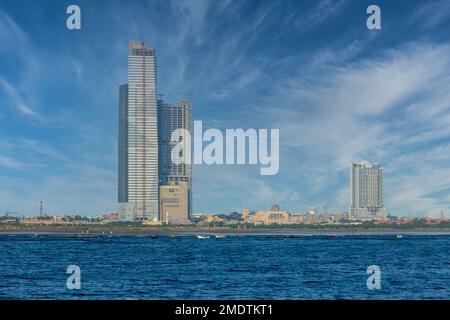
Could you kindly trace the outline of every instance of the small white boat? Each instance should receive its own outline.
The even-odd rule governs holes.
[[[211,237],[208,235],[197,235],[197,238],[200,239],[208,239]]]
[[[403,235],[397,235],[396,238],[398,239],[402,239],[403,237]]]
[[[215,238],[224,238],[227,236],[225,235],[215,235]]]

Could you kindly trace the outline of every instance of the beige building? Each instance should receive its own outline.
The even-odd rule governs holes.
[[[344,217],[344,215],[338,214],[324,214],[318,213],[312,214],[308,213],[306,214],[300,214],[290,215],[290,223],[301,224],[335,224],[340,222]]]
[[[188,182],[179,182],[175,185],[166,185],[160,186],[160,222],[168,224],[184,224],[189,223],[188,215],[189,209],[188,205],[189,205]]]
[[[270,210],[256,212],[254,215],[249,215],[248,208],[243,208],[243,218],[245,222],[254,223],[271,224],[275,223],[282,224],[289,224],[289,213],[284,210],[280,210],[279,206],[275,204],[276,205],[272,205]]]
[[[344,216],[339,214],[318,214],[316,210],[314,214],[291,214],[285,210],[281,210],[278,205],[274,204],[270,210],[263,211],[259,211],[254,214],[250,214],[248,208],[244,207],[242,214],[242,217],[246,223],[259,224],[274,224],[272,223],[281,224],[333,224],[340,223]]]
[[[206,222],[208,223],[212,223],[216,222],[217,223],[223,223],[224,221],[224,219],[216,215],[208,215],[206,218]]]
[[[245,221],[249,216],[249,209],[248,207],[244,207],[243,210],[242,217]]]

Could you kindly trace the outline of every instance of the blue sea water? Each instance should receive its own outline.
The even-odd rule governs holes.
[[[450,235],[405,235],[401,240],[392,235],[344,235],[333,237],[323,235],[303,236],[296,238],[284,238],[280,236],[254,235],[230,235],[225,238],[198,239],[193,235],[178,237],[160,236],[156,239],[145,236],[75,238],[53,235],[35,237],[24,235],[0,235],[0,299],[7,299],[450,299]],[[81,268],[81,290],[70,290],[66,288],[67,267],[74,264]],[[381,270],[381,289],[369,290],[366,283],[368,276],[366,270],[369,265],[378,265]]]

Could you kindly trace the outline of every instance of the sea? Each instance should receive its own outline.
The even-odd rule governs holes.
[[[208,237],[200,239],[195,235],[123,236],[92,235],[88,237],[61,235],[0,235],[0,299],[231,299],[361,299],[365,300],[382,299],[450,299],[450,234],[403,234],[402,238],[394,234],[339,235],[288,234],[258,234],[254,235],[228,234],[224,238]],[[74,281],[73,269],[68,266],[79,267]],[[79,289],[67,284],[79,282]]]

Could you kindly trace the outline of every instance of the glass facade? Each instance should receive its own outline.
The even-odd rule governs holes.
[[[156,64],[155,50],[147,47],[145,43],[131,40],[129,44],[128,67],[128,84],[120,87],[119,130],[119,219],[124,220],[157,220],[159,216],[158,140],[157,101]]]

